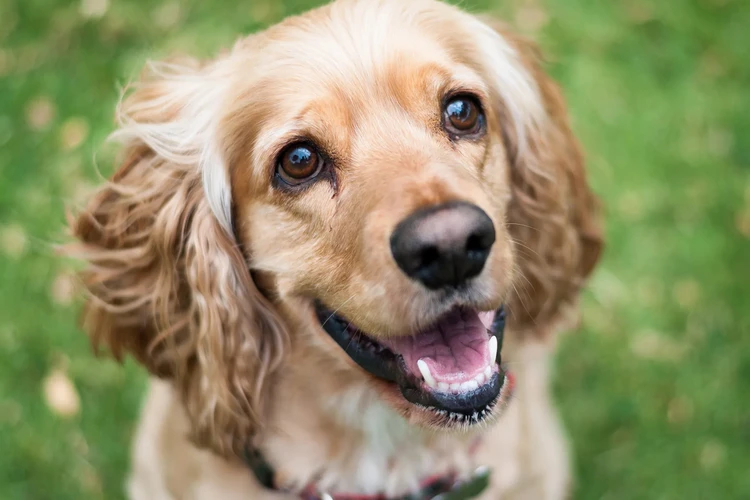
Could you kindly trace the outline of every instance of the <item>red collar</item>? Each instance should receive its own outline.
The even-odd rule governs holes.
[[[319,491],[314,484],[310,484],[298,494],[299,500],[430,500],[438,497],[443,498],[470,499],[484,491],[489,483],[489,469],[480,466],[468,480],[460,480],[458,473],[453,471],[440,475],[434,475],[429,477],[421,483],[419,491],[408,495],[393,498],[380,494],[371,495],[351,494],[331,494]],[[251,470],[260,484],[266,488],[277,491],[283,491],[277,483],[275,471],[257,449],[248,449],[245,455],[245,462]],[[478,443],[472,446],[472,453]]]

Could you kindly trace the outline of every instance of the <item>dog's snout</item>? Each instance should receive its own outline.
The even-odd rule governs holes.
[[[496,237],[494,226],[489,216],[478,206],[464,202],[453,202],[418,210],[398,224],[391,237],[391,249],[394,259],[406,275],[432,289],[458,286],[481,273]]]

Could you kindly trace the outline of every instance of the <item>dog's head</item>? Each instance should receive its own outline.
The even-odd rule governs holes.
[[[198,440],[225,454],[240,449],[257,430],[274,383],[293,362],[295,372],[313,378],[317,369],[336,371],[346,383],[366,383],[410,420],[440,428],[473,425],[494,413],[511,385],[499,363],[503,305],[512,329],[544,328],[576,295],[597,259],[601,244],[594,198],[586,183],[581,154],[570,131],[559,91],[540,69],[534,47],[503,29],[434,0],[342,0],[238,42],[232,51],[204,64],[153,64],[122,105],[117,136],[126,143],[126,159],[110,183],[103,187],[72,225],[91,266],[85,277],[92,294],[85,311],[86,326],[95,340],[106,344],[118,355],[129,350],[155,374],[173,379],[181,391]]]

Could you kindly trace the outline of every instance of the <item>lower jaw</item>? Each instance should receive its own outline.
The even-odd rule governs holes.
[[[474,429],[479,429],[492,424],[502,412],[511,399],[514,390],[515,380],[512,373],[506,371],[497,375],[500,380],[500,387],[497,396],[483,406],[467,410],[456,411],[437,406],[429,406],[407,400],[398,384],[376,379],[372,381],[385,401],[410,423],[417,426],[443,432],[447,431],[468,432]]]
[[[331,313],[317,305],[316,310],[319,319],[327,332],[349,355],[356,364],[375,379],[392,404],[411,420],[417,420],[425,426],[442,428],[468,428],[474,425],[486,422],[499,412],[509,399],[512,393],[514,382],[512,375],[499,363],[499,357],[493,368],[492,376],[480,387],[472,391],[460,393],[444,392],[428,389],[423,381],[418,380],[401,369],[395,368],[404,362],[391,352],[381,353],[382,362],[378,364],[366,357],[354,355],[351,351],[357,347],[351,340],[337,334],[324,326],[331,318]],[[500,309],[499,314],[503,314],[499,331],[492,331],[501,346],[504,323],[504,314]],[[498,328],[497,321],[493,325],[493,329]]]
[[[459,414],[475,413],[493,405],[504,382],[505,376],[501,369],[492,375],[491,379],[475,390],[465,393],[445,393],[425,390],[420,388],[399,385],[399,388],[404,398],[411,403],[448,412]]]

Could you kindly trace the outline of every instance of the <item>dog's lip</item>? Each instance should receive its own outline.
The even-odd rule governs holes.
[[[431,410],[451,421],[458,421],[471,424],[480,422],[491,413],[496,404],[509,393],[508,381],[510,376],[500,363],[503,333],[505,324],[505,313],[502,307],[495,312],[491,327],[487,331],[488,339],[496,338],[498,346],[495,361],[485,368],[490,371],[483,376],[478,374],[481,384],[472,384],[457,390],[444,390],[448,387],[438,389],[433,379],[433,386],[429,385],[418,371],[408,369],[403,356],[389,348],[385,342],[376,340],[373,336],[368,335],[338,314],[334,313],[319,301],[315,301],[315,311],[323,330],[345,351],[354,362],[371,375],[381,380],[397,385],[404,399],[415,406]]]

